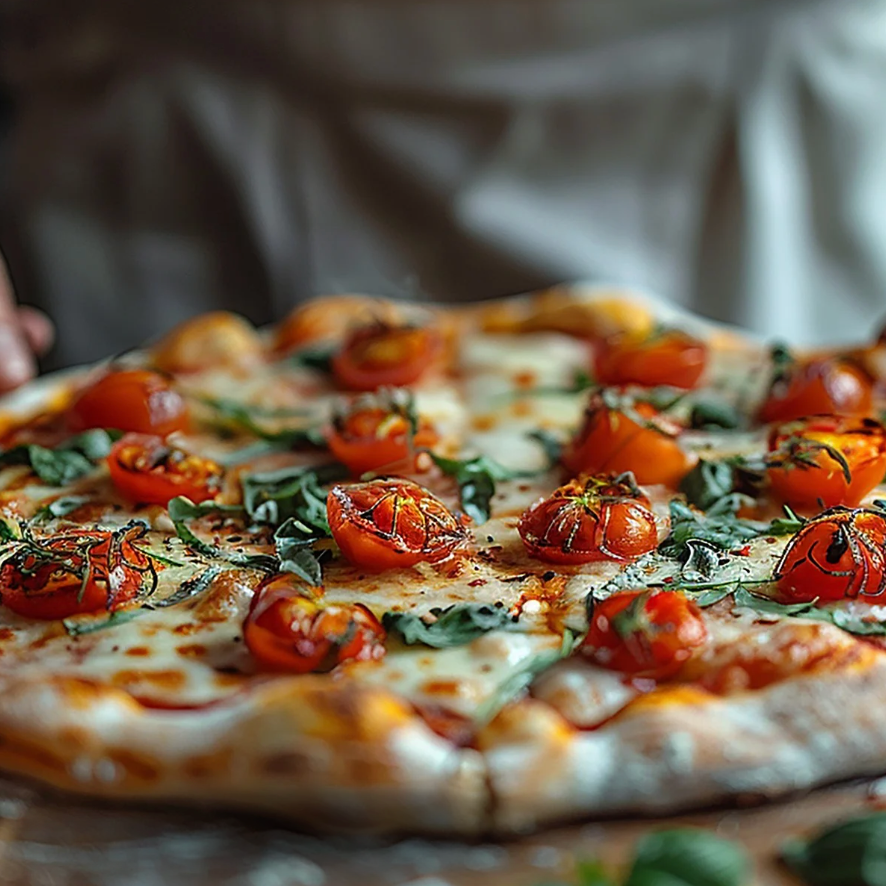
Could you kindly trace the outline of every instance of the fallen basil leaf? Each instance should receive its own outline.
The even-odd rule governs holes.
[[[70,636],[75,637],[88,634],[128,622],[150,611],[149,607],[138,607],[134,608],[117,610],[100,619],[92,617],[87,619],[73,618],[62,619],[62,623],[66,631]]]
[[[273,471],[245,475],[241,480],[245,511],[254,522],[271,525],[280,525],[292,516],[319,532],[318,538],[330,535],[326,511],[327,493],[321,485],[348,477],[347,470],[340,464],[335,463],[317,467],[289,467]]]
[[[65,517],[90,501],[90,496],[63,496],[54,500],[43,507],[36,513],[33,519],[36,522],[41,522],[53,518]]]
[[[692,405],[689,418],[689,426],[694,429],[708,430],[713,429],[719,429],[732,430],[738,428],[741,423],[740,413],[735,406],[724,401],[710,398],[700,398]]]
[[[382,625],[388,633],[397,635],[407,645],[423,644],[434,648],[447,648],[466,644],[490,631],[511,627],[515,621],[503,604],[456,604],[445,608],[432,608],[429,614],[436,619],[430,623],[413,613],[387,612],[382,616]]]
[[[747,858],[737,845],[703,829],[681,828],[653,832],[641,838],[635,849],[635,859],[623,886],[747,886],[751,872]]]
[[[702,539],[692,538],[686,541],[687,556],[680,572],[681,578],[691,582],[704,582],[710,580],[720,565],[721,552],[715,545]]]
[[[786,865],[809,886],[886,886],[886,813],[872,813],[831,826],[819,832],[807,841],[797,839],[786,842],[781,848],[781,857]]]
[[[663,556],[684,560],[688,555],[688,542],[693,539],[704,540],[726,551],[739,548],[752,539],[759,536],[768,526],[739,518],[735,515],[741,500],[737,496],[729,495],[720,500],[705,513],[700,513],[677,499],[670,502],[671,529],[668,535],[658,549]]]

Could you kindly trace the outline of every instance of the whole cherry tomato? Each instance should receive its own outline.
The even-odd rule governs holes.
[[[786,602],[826,602],[862,596],[879,597],[886,588],[886,514],[873,510],[836,507],[807,522],[791,540],[777,564],[774,574],[779,598]]]
[[[624,385],[633,384],[650,387],[664,385],[686,389],[696,387],[706,366],[708,355],[707,347],[703,342],[677,330],[666,330],[646,336],[626,335],[617,336],[604,341],[597,348],[595,354],[595,376],[600,383],[606,385]]]
[[[853,362],[838,357],[792,363],[774,379],[767,397],[759,411],[759,420],[764,423],[789,421],[813,415],[824,414],[863,415],[869,413],[872,407],[872,381],[866,372]]]
[[[779,425],[771,431],[767,461],[767,475],[774,496],[796,509],[807,510],[840,505],[856,506],[886,476],[886,428],[876,420],[834,416],[818,416]]]
[[[551,497],[538,501],[525,511],[517,528],[530,555],[544,561],[561,564],[577,564],[600,560],[628,561],[636,558],[656,547],[658,539],[656,521],[648,498],[634,484],[614,475],[581,477],[557,489]]]
[[[385,631],[370,610],[361,604],[321,604],[301,594],[288,575],[270,577],[256,590],[243,628],[244,641],[256,662],[265,670],[295,673],[306,673],[330,669],[346,661],[380,660],[385,654]]]
[[[164,505],[177,496],[185,496],[197,503],[214,497],[219,490],[224,469],[216,462],[168,445],[160,437],[129,433],[114,444],[108,456],[108,466],[112,481],[120,493],[135,503]]]
[[[115,609],[132,600],[145,585],[156,578],[153,565],[147,555],[134,544],[146,531],[142,524],[134,524],[113,532],[98,530],[73,530],[45,539],[31,537],[12,543],[18,546],[0,569],[3,605],[17,614],[34,619],[62,619],[76,614]]]
[[[438,363],[444,350],[443,336],[432,327],[391,326],[386,324],[376,324],[355,330],[332,359],[332,367],[335,378],[343,388],[358,391],[372,391],[384,386],[405,386],[415,383],[432,367]]]
[[[638,483],[646,485],[661,484],[676,488],[689,469],[689,458],[677,441],[678,427],[646,402],[622,403],[624,398],[613,399],[598,392],[591,395],[580,430],[563,452],[562,460],[565,467],[573,474],[621,473],[632,472]]]
[[[582,643],[581,651],[598,665],[628,674],[662,680],[675,675],[696,649],[704,645],[709,635],[700,609],[681,592],[661,590],[619,592],[604,600],[596,603],[590,617],[589,631]]]
[[[409,402],[400,395],[405,392],[383,390],[376,395],[361,397],[346,410],[335,414],[327,440],[330,452],[356,476],[384,468],[391,470],[396,466],[399,470],[408,471],[415,469],[415,454],[417,450],[433,446],[439,438],[429,421],[412,416]]]
[[[163,375],[149,370],[127,370],[108,373],[83,390],[71,406],[68,413],[68,427],[76,431],[94,428],[111,428],[127,431],[165,436],[175,431],[187,429],[189,422],[189,412],[186,402]]]
[[[464,527],[446,507],[426,489],[411,481],[396,479],[383,479],[368,482],[334,486],[330,491],[327,505],[329,525],[334,539],[349,562],[361,568],[374,571],[411,566],[421,561],[436,562],[449,556],[468,537]]]

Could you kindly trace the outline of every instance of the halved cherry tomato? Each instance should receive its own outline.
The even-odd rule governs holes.
[[[424,488],[411,481],[396,479],[385,479],[361,483],[334,486],[330,491],[327,505],[329,525],[334,539],[349,562],[361,568],[374,571],[411,566],[421,561],[436,562],[449,556],[468,537],[465,529],[445,505]]]
[[[759,412],[759,420],[764,423],[788,421],[819,414],[864,415],[872,409],[872,381],[866,372],[852,361],[838,358],[827,358],[794,364],[774,380],[767,397]]]
[[[578,478],[557,489],[551,497],[538,501],[525,511],[518,526],[518,531],[530,555],[544,561],[561,564],[577,564],[600,560],[629,561],[657,547],[658,536],[655,518],[648,498],[633,484],[613,475]]]
[[[667,330],[646,336],[623,335],[604,340],[597,348],[595,354],[595,376],[600,383],[606,385],[624,385],[633,384],[650,387],[664,385],[687,389],[696,387],[707,363],[708,351],[704,343],[678,330]]]
[[[680,428],[644,401],[622,406],[614,402],[608,403],[603,394],[596,392],[590,397],[583,424],[578,433],[564,451],[562,458],[563,464],[572,474],[589,473],[617,473],[632,472],[638,483],[646,485],[661,484],[676,488],[689,469],[689,458],[676,440]]]
[[[111,478],[118,491],[135,503],[167,505],[171,499],[181,495],[197,503],[210,499],[218,493],[224,469],[216,462],[168,445],[160,437],[129,433],[114,444],[108,457],[108,465]]]
[[[791,540],[773,572],[779,598],[786,602],[832,601],[862,596],[879,597],[886,589],[886,514],[873,510],[836,507],[807,522]]]
[[[700,609],[681,592],[661,590],[619,592],[596,604],[591,614],[589,631],[582,643],[581,652],[599,665],[628,674],[660,680],[674,676],[697,648],[704,646],[708,633]]]
[[[142,524],[133,524],[115,532],[99,530],[73,530],[45,539],[30,538],[16,543],[18,547],[0,569],[0,583],[3,604],[16,614],[35,619],[62,619],[76,614],[116,609],[135,598],[146,582],[155,578],[154,568],[146,554],[134,544],[146,531]]]
[[[390,326],[383,323],[359,329],[350,336],[333,358],[332,367],[335,378],[345,388],[358,391],[372,391],[384,386],[405,386],[415,382],[440,360],[444,349],[444,339],[436,329],[429,327]]]
[[[292,582],[291,577],[282,575],[269,578],[256,590],[243,628],[244,641],[256,662],[265,670],[295,673],[306,673],[330,669],[343,662],[379,660],[385,655],[385,631],[370,610],[361,604],[321,604],[304,596]]]
[[[175,431],[186,429],[189,424],[189,412],[186,402],[162,374],[146,370],[126,370],[107,374],[82,391],[68,411],[68,424],[71,429],[77,431],[93,428],[111,428],[127,431],[165,436]]]
[[[777,425],[770,434],[767,474],[773,494],[782,501],[799,510],[819,509],[839,505],[855,506],[886,477],[886,428],[877,420],[835,416],[817,416],[808,419]]]
[[[382,390],[376,396],[368,395],[357,400],[345,411],[333,416],[332,428],[327,436],[328,446],[335,458],[346,465],[354,476],[381,469],[410,471],[415,468],[415,454],[417,450],[433,446],[439,439],[433,427],[426,419],[418,419],[416,428],[412,428],[413,420],[407,407],[397,393]]]

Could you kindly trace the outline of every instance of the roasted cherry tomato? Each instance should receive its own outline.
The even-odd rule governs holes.
[[[249,369],[263,359],[264,346],[261,336],[249,321],[239,315],[224,311],[215,311],[195,316],[178,325],[152,348],[153,365],[160,371],[174,373],[194,372],[209,368],[224,368],[232,371]]]
[[[886,472],[886,428],[876,420],[834,416],[818,416],[776,426],[770,435],[767,474],[773,495],[796,509],[807,510],[840,505],[855,506],[882,481]]]
[[[696,387],[705,368],[708,355],[707,348],[703,342],[677,330],[666,330],[646,336],[623,335],[604,340],[597,348],[595,354],[595,374],[598,381],[605,385],[624,385],[633,384],[651,387],[664,385],[687,389]]]
[[[599,665],[631,675],[661,680],[675,675],[695,650],[705,644],[708,634],[700,609],[679,591],[653,590],[619,592],[595,605],[591,614],[589,630],[581,646],[581,651]]]
[[[430,422],[413,416],[407,392],[395,389],[379,391],[377,395],[369,395],[359,398],[345,410],[335,414],[327,437],[328,447],[337,460],[345,464],[354,476],[381,469],[410,471],[415,469],[415,451],[433,446],[439,439]]]
[[[293,585],[290,576],[273,576],[265,581],[255,592],[243,629],[244,640],[252,656],[263,669],[295,673],[326,671],[345,661],[368,661],[381,659],[385,653],[385,632],[376,617],[363,604],[322,604],[306,597]]]
[[[776,567],[774,575],[780,599],[786,602],[809,602],[817,600],[823,603],[848,598],[881,596],[886,588],[886,515],[873,510],[836,507],[807,522],[789,543]]]
[[[156,574],[149,558],[134,543],[145,534],[145,528],[140,522],[113,532],[98,530],[72,530],[46,539],[28,538],[12,543],[17,545],[15,552],[7,559],[0,570],[0,584],[3,604],[17,614],[34,619],[62,619],[76,614],[115,609],[132,600],[146,583],[156,579]]]
[[[184,496],[198,503],[211,498],[219,492],[223,469],[218,463],[166,444],[161,437],[139,434],[128,434],[114,444],[108,457],[108,465],[112,481],[119,492],[135,503],[164,505],[177,496]]]
[[[396,323],[401,320],[401,306],[389,301],[364,295],[345,295],[328,296],[299,305],[277,325],[273,333],[271,345],[275,353],[283,354],[323,343],[342,340],[355,325],[369,325],[376,321]]]
[[[336,379],[343,388],[359,391],[372,391],[384,386],[406,386],[418,381],[427,370],[439,362],[444,349],[443,337],[436,329],[429,327],[393,326],[384,324],[377,324],[356,330],[333,357],[332,368]]]
[[[759,419],[763,422],[782,422],[819,414],[864,415],[870,412],[872,407],[872,381],[866,372],[852,361],[838,358],[826,358],[804,362],[794,362],[779,371],[759,412]]]
[[[327,509],[330,528],[335,541],[348,561],[361,568],[374,571],[411,566],[421,561],[436,562],[449,556],[468,537],[464,527],[446,507],[426,489],[411,481],[396,479],[382,479],[368,482],[334,486],[329,493]]]
[[[600,560],[628,561],[636,558],[656,547],[658,539],[656,521],[648,498],[631,481],[612,475],[579,478],[557,489],[551,497],[535,502],[521,517],[518,530],[530,555],[545,561],[560,564],[577,564]]]
[[[689,469],[689,459],[677,441],[678,427],[645,402],[622,405],[618,402],[598,392],[591,395],[582,426],[576,436],[564,450],[562,460],[565,467],[573,474],[619,473],[632,472],[638,482],[645,485],[663,484],[676,488]]]
[[[107,374],[82,391],[68,411],[68,427],[76,431],[92,428],[111,428],[127,431],[165,436],[175,431],[186,429],[189,423],[189,412],[186,402],[162,374],[146,370],[126,370]]]

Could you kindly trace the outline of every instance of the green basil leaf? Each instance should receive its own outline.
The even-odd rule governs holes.
[[[104,616],[97,619],[93,616],[65,618],[61,621],[68,635],[75,637],[96,632],[120,624],[128,622],[152,610],[148,607],[136,607],[127,609],[122,609],[111,612]]]
[[[683,560],[688,556],[688,542],[693,539],[704,540],[723,550],[730,550],[741,547],[752,539],[759,536],[766,525],[737,518],[736,513],[740,499],[732,494],[719,500],[704,514],[677,500],[670,502],[671,529],[668,535],[659,547],[659,552],[665,556]]]
[[[785,843],[781,849],[781,856],[786,865],[809,886],[886,886],[886,813],[881,812],[858,817],[824,829],[806,841],[797,839]]]
[[[329,533],[327,523],[325,531],[307,525],[291,516],[276,531],[274,536],[276,553],[280,563],[278,571],[293,573],[314,587],[322,585],[321,553],[313,550],[313,542],[321,538],[328,537]]]
[[[244,431],[267,442],[275,444],[287,449],[316,448],[323,449],[327,447],[326,440],[320,428],[316,427],[275,430],[270,430],[256,421],[254,407],[223,399],[203,398],[202,402],[214,410],[220,425]]]
[[[721,556],[720,549],[711,543],[702,539],[692,538],[686,541],[687,555],[686,560],[681,569],[680,574],[681,578],[691,582],[705,582],[710,580],[718,569]]]
[[[318,532],[317,538],[330,535],[326,511],[327,492],[320,485],[345,478],[349,475],[343,465],[335,463],[317,467],[289,467],[273,471],[245,475],[242,479],[244,506],[249,517],[256,523],[279,526],[292,516]]]
[[[203,514],[201,507],[182,496],[170,500],[168,507],[169,514],[178,536],[192,551],[210,559],[221,560],[245,568],[250,568],[272,573],[278,571],[278,562],[276,557],[263,554],[247,554],[227,548],[222,548],[200,538],[186,525],[188,520]]]
[[[68,439],[53,449],[34,444],[28,444],[17,446],[0,453],[0,465],[20,464],[29,466],[44,484],[52,486],[64,486],[90,473],[97,462],[107,457],[114,442],[121,436],[120,432],[101,429],[93,429]]]
[[[496,489],[496,482],[527,477],[537,476],[538,471],[529,471],[509,468],[484,455],[468,459],[451,459],[429,452],[432,459],[443,473],[453,477],[459,487],[461,504],[463,511],[478,524],[485,523],[490,517],[490,504]]]
[[[59,445],[55,450],[70,450],[79,452],[93,462],[97,462],[105,458],[109,455],[112,445],[123,436],[123,432],[115,429],[100,429],[96,428],[85,431],[68,439]]]
[[[336,350],[335,346],[325,345],[302,348],[288,357],[288,358],[295,366],[304,367],[318,370],[322,372],[331,372],[331,363]]]
[[[387,612],[382,616],[382,625],[389,634],[397,635],[404,644],[411,645],[421,644],[435,648],[447,648],[466,644],[490,631],[510,628],[516,621],[502,604],[456,604],[445,608],[432,608],[429,613],[436,619],[430,623],[413,613]]]
[[[543,450],[548,461],[548,465],[549,469],[559,465],[564,444],[561,439],[546,429],[539,429],[526,434],[529,438],[539,443]]]
[[[65,517],[90,501],[90,496],[63,496],[52,501],[40,509],[35,515],[33,519],[36,523],[55,518]]]
[[[210,565],[197,574],[183,581],[172,595],[161,600],[153,601],[152,605],[157,608],[165,608],[179,603],[185,600],[203,593],[223,571],[218,565]]]
[[[635,859],[623,886],[747,886],[751,873],[749,863],[743,851],[735,844],[703,829],[681,828],[653,832],[642,838],[635,849]]]
[[[684,477],[679,486],[680,491],[684,493],[689,503],[705,511],[725,496],[735,491],[735,471],[732,465],[721,461],[707,461],[701,458],[690,472]]]
[[[689,426],[694,429],[710,430],[717,429],[733,430],[739,427],[741,423],[741,417],[737,407],[722,400],[705,397],[699,399],[692,405],[689,418]]]
[[[769,534],[777,536],[782,535],[792,535],[798,532],[802,528],[805,523],[805,519],[797,515],[788,505],[784,505],[785,516],[773,519],[766,530],[763,534]]]

